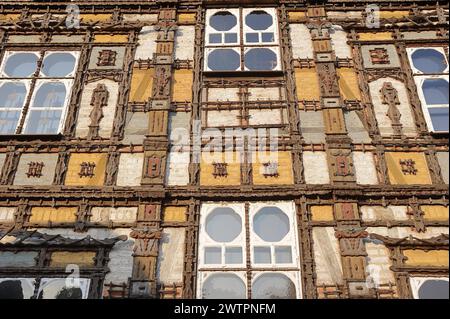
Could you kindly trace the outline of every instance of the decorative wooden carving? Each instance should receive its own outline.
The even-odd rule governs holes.
[[[42,170],[44,166],[45,166],[43,162],[31,162],[29,163],[28,164],[28,171],[26,174],[26,175],[29,179],[31,177],[38,178],[42,177]]]
[[[373,64],[390,64],[390,61],[388,53],[386,49],[384,48],[376,48],[374,49],[369,51],[371,60]]]
[[[117,53],[116,51],[108,50],[101,50],[99,53],[97,65],[98,66],[104,67],[109,66],[115,66],[116,62]]]
[[[94,171],[96,166],[96,164],[92,162],[82,162],[80,165],[80,169],[79,176],[82,177],[86,177],[91,178],[95,175]]]
[[[340,247],[341,255],[344,256],[366,256],[367,254],[364,244],[363,239],[359,238],[342,238],[338,241],[340,241]]]
[[[272,162],[268,162],[270,163],[264,163],[263,165],[264,171],[263,175],[265,178],[274,177],[279,177],[279,167],[278,163]]]
[[[161,166],[162,164],[161,157],[154,155],[148,158],[147,159],[147,163],[145,172],[145,176],[151,178],[156,178],[161,176]]]
[[[417,175],[418,170],[415,165],[416,165],[416,162],[414,160],[410,159],[406,159],[404,160],[399,160],[399,165],[400,163],[402,173],[405,175]]]
[[[169,66],[163,65],[161,65],[156,68],[154,80],[153,93],[153,98],[156,99],[162,99],[167,98],[170,96],[171,86],[170,87],[172,75],[171,74],[171,68],[169,64]]]
[[[395,136],[400,137],[402,136],[402,125],[400,121],[401,117],[401,114],[398,109],[397,105],[400,105],[400,101],[399,99],[397,90],[393,86],[391,82],[385,82],[381,90],[380,91],[383,103],[389,106],[388,110],[387,115],[391,121]]]
[[[103,107],[107,106],[109,96],[109,92],[104,84],[98,84],[94,91],[91,100],[92,111],[91,109],[90,117],[91,123],[90,121],[88,136],[89,139],[95,139],[99,137],[99,125],[101,120],[104,116],[103,111]]]
[[[228,164],[224,163],[213,163],[213,174],[214,178],[223,177],[227,177],[228,175]]]

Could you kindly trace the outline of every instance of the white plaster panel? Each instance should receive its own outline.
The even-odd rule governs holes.
[[[427,227],[426,233],[425,231],[420,233],[416,231],[410,227],[394,227],[390,228],[384,227],[368,227],[367,232],[389,237],[398,238],[403,238],[407,237],[412,236],[419,239],[427,239],[449,233],[448,227]]]
[[[377,173],[373,154],[368,152],[367,153],[363,152],[353,152],[353,160],[356,173],[356,179],[358,184],[362,184],[369,185],[378,184]]]
[[[179,26],[176,32],[175,47],[175,59],[184,60],[193,60],[194,58],[195,31],[195,26]]]
[[[240,111],[236,110],[231,110],[233,111],[208,111],[207,126],[210,127],[234,126],[238,126],[240,125],[240,121],[239,117],[240,115]]]
[[[14,221],[14,213],[16,212],[16,208],[14,207],[0,207],[0,222],[10,222]]]
[[[152,59],[153,55],[156,51],[156,47],[157,33],[153,26],[144,26],[138,36],[138,44],[135,55],[135,60],[142,59]]]
[[[252,125],[257,125],[278,124],[283,124],[282,114],[282,110],[278,109],[279,110],[249,110],[250,119],[249,120],[249,124]]]
[[[87,84],[83,91],[77,123],[76,132],[76,137],[87,137],[89,130],[89,126],[91,123],[90,114],[92,110],[91,101],[93,93],[98,84],[104,84],[106,87],[109,93],[107,105],[102,108],[103,116],[99,124],[99,135],[104,138],[108,138],[111,136],[118,98],[119,84],[111,80],[104,79],[99,81]]]
[[[334,233],[334,229],[331,227],[315,227],[313,230],[313,240],[314,244],[313,246],[315,263],[316,267],[317,283],[318,285],[325,284],[327,285],[342,284],[342,267],[339,249],[339,243]]]
[[[126,22],[141,22],[150,23],[157,22],[158,18],[158,15],[156,14],[123,14],[123,20]]]
[[[248,97],[249,101],[262,101],[275,100],[279,100],[283,98],[280,94],[280,88],[278,87],[268,87],[266,88],[248,88],[248,92],[250,93]]]
[[[336,55],[336,57],[344,59],[347,58],[352,58],[352,54],[350,45],[348,45],[347,33],[345,32],[341,26],[334,25],[332,29],[330,34],[331,40],[332,45]]]
[[[327,156],[325,152],[303,152],[303,160],[305,180],[307,184],[326,184],[330,183],[330,180],[328,167]]]
[[[312,59],[314,58],[314,51],[310,31],[305,24],[290,24],[290,29],[292,44],[293,53],[293,57],[296,59],[300,58],[305,59],[307,58]]]
[[[225,101],[239,101],[240,99],[238,94],[240,89],[236,88],[209,88],[208,91],[208,101],[210,102]]]
[[[360,209],[363,221],[389,220],[395,220],[404,221],[409,219],[407,213],[408,211],[407,206],[389,206],[385,207],[381,206],[361,206]]]
[[[366,259],[367,263],[366,272],[368,275],[368,280],[370,280],[374,283],[376,287],[380,285],[392,283],[393,285],[395,282],[394,273],[389,269],[392,265],[390,258],[389,250],[386,248],[382,242],[375,240],[365,239],[365,245],[368,257],[367,255]]]
[[[184,185],[189,185],[189,174],[190,152],[177,152],[171,151],[168,156],[168,166],[166,175],[166,179],[167,185],[171,186]]]
[[[117,186],[138,186],[141,184],[143,163],[144,163],[144,153],[133,153],[135,154],[127,153],[122,153],[120,156],[118,172],[117,179]]]
[[[160,253],[158,257],[158,263],[157,272],[159,281],[167,285],[175,283],[179,283],[183,282],[184,255],[185,235],[185,228],[165,228],[160,241]]]
[[[136,221],[137,213],[137,207],[119,207],[115,208],[111,207],[93,207],[91,210],[91,215],[90,222],[100,222],[105,223],[110,222],[126,223],[127,222],[131,223]]]

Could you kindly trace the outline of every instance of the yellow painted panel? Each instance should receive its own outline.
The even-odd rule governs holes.
[[[310,208],[312,219],[314,221],[333,221],[334,219],[333,210],[333,206],[331,205],[315,205]]]
[[[338,68],[337,73],[339,77],[339,84],[340,90],[342,95],[345,100],[361,100],[358,77],[354,69],[350,68]]]
[[[426,220],[441,221],[448,221],[449,219],[449,208],[445,206],[439,205],[422,205],[424,206],[420,206],[420,209],[425,213],[424,215],[424,219]]]
[[[302,11],[289,11],[288,14],[289,21],[298,21],[306,17],[306,12]]]
[[[376,33],[360,33],[359,36],[359,40],[364,41],[370,41],[387,40],[391,40],[393,39],[392,34],[391,32],[378,32]]]
[[[388,168],[389,177],[392,184],[404,184],[408,185],[421,184],[430,184],[432,183],[425,157],[424,153],[402,152],[386,152],[386,160]],[[414,161],[417,172],[415,175],[411,174],[404,174],[400,164],[400,160],[407,160],[410,159]]]
[[[154,69],[142,69],[134,68],[133,71],[130,90],[130,95],[129,102],[147,102],[152,94],[152,90],[154,73]]]
[[[69,264],[74,264],[80,266],[94,266],[95,262],[94,258],[96,257],[96,252],[70,252],[60,251],[52,253],[50,263],[50,267],[64,267]]]
[[[0,21],[9,21],[14,20],[14,21],[19,19],[20,18],[20,14],[0,14]]]
[[[73,153],[70,157],[68,168],[68,171],[66,176],[65,185],[72,186],[102,186],[104,182],[105,176],[105,172],[108,156],[107,154],[103,153]],[[95,163],[94,173],[94,177],[80,177],[79,175],[81,168],[81,164],[84,162],[91,163]]]
[[[256,156],[256,160],[253,164],[253,181],[254,185],[288,185],[294,183],[294,179],[292,165],[292,156],[290,152],[278,152],[277,157],[270,161],[272,163],[278,163],[278,177],[266,177],[263,175],[264,169],[263,163],[269,162],[269,159],[265,162],[263,157],[261,159]]]
[[[128,35],[123,34],[111,35],[99,34],[94,36],[94,42],[99,43],[124,43],[128,42]]]
[[[380,11],[380,18],[384,19],[395,18],[400,18],[409,16],[409,11]]]
[[[237,160],[240,154],[232,152],[219,153],[221,154],[215,153],[214,156],[214,161],[209,160],[203,156],[201,161],[200,168],[200,184],[203,186],[236,186],[241,184],[241,165],[239,160]],[[229,176],[223,177],[217,177],[213,176],[214,170],[213,162],[219,163],[228,163],[227,171]]]
[[[295,68],[295,74],[297,90],[298,100],[320,100],[320,95],[319,78],[317,73],[316,68]]]
[[[82,19],[82,22],[103,22],[111,20],[112,16],[111,14],[80,14],[80,18]]]
[[[182,222],[186,221],[186,217],[187,207],[175,206],[168,206],[164,208],[164,221],[167,222]]]
[[[193,78],[193,74],[192,70],[181,69],[183,70],[175,70],[174,75],[173,84],[174,82],[173,91],[173,102],[192,102]]]
[[[196,14],[194,13],[180,13],[178,16],[178,22],[181,23],[195,23],[196,21]]]
[[[46,223],[50,222],[55,223],[63,223],[61,222],[71,223],[76,221],[77,216],[76,216],[78,209],[77,207],[61,207],[57,208],[49,207],[33,207],[31,211],[31,215],[29,221],[31,223]]]
[[[430,251],[416,250],[404,250],[403,253],[408,259],[405,262],[406,265],[423,266],[431,266],[448,267],[449,263],[449,254],[448,250],[434,250]]]

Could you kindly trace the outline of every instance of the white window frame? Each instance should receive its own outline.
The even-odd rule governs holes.
[[[205,282],[211,275],[224,274],[231,274],[235,275],[240,278],[243,282],[245,287],[245,297],[247,300],[248,296],[248,292],[247,275],[245,271],[222,271],[224,272],[216,271],[205,271],[199,273],[198,276],[197,294],[196,294],[198,299],[202,299],[203,297],[203,286]]]
[[[205,42],[207,46],[215,46],[234,47],[239,46],[241,41],[240,36],[241,36],[240,29],[240,14],[239,9],[211,9],[207,10],[206,17],[206,38]],[[224,12],[224,11],[228,12],[232,14],[236,17],[237,22],[235,27],[228,31],[218,31],[213,28],[210,24],[210,20],[212,16],[219,12]],[[230,34],[235,32],[237,35],[237,42],[233,43],[224,43],[225,34]],[[221,34],[222,38],[222,43],[210,43],[210,34]]]
[[[6,79],[0,79],[0,88],[3,84],[12,83],[20,83],[24,84],[26,89],[26,93],[24,101],[24,104],[19,108],[6,107],[1,107],[0,109],[0,113],[11,111],[20,112],[20,113],[18,121],[19,124],[23,115],[23,109],[26,103],[28,97],[30,93],[31,81],[31,79],[14,79],[10,80]],[[15,132],[17,129],[17,125],[16,123],[16,127]],[[11,133],[14,134],[16,133]]]
[[[244,37],[243,41],[245,46],[260,45],[276,45],[279,43],[278,20],[276,10],[275,8],[244,8],[243,11],[243,16],[242,20],[243,24],[243,31]],[[258,30],[254,30],[246,24],[246,16],[255,11],[263,11],[267,13],[272,16],[274,23],[267,29],[262,31]],[[274,42],[262,42],[262,33],[274,33]],[[258,33],[258,37],[260,41],[256,42],[247,42],[247,37],[245,36],[249,33]]]
[[[263,271],[265,272],[259,271],[255,271],[253,272],[252,283],[252,288],[254,283],[261,275],[268,274],[282,274],[286,276],[294,283],[296,292],[296,299],[302,299],[303,297],[301,288],[299,283],[301,282],[300,272],[290,271]]]
[[[0,65],[0,82],[11,83],[18,82],[26,83],[27,91],[26,101],[32,93],[30,100],[30,104],[26,114],[25,114],[23,109],[25,105],[21,107],[21,114],[18,123],[22,121],[25,115],[25,120],[21,132],[17,133],[18,128],[16,125],[16,129],[13,135],[41,135],[40,133],[36,134],[31,134],[25,133],[28,126],[28,121],[31,111],[34,109],[33,105],[37,91],[42,84],[51,82],[56,83],[63,83],[66,88],[66,96],[63,108],[37,108],[40,110],[54,110],[52,111],[62,110],[57,132],[46,134],[57,135],[61,133],[64,127],[69,105],[71,100],[76,73],[78,69],[80,55],[80,51],[71,51],[51,50],[45,51],[43,58],[45,59],[55,53],[70,53],[75,59],[74,67],[71,73],[63,77],[53,77],[44,75],[42,67],[37,77],[34,76],[34,73],[28,77],[24,78],[11,78],[6,75],[4,71],[6,65],[6,61],[13,55],[19,53],[31,53],[36,55],[40,60],[41,56],[41,51],[34,50],[24,51],[10,50],[5,53]],[[31,82],[33,79],[36,83],[33,92],[30,92]],[[0,111],[6,111],[10,108],[4,108]],[[15,107],[10,110],[17,110]]]
[[[410,65],[412,71],[418,94],[419,98],[421,102],[422,109],[426,123],[430,132],[443,133],[449,131],[441,131],[435,130],[429,111],[429,108],[449,108],[449,104],[427,104],[424,93],[422,87],[425,81],[430,79],[431,80],[442,79],[449,83],[449,69],[450,65],[446,53],[442,47],[429,47],[420,47],[408,48],[406,49]],[[440,74],[426,74],[421,71],[414,66],[412,55],[418,50],[425,50],[431,49],[435,50],[443,55],[446,61],[447,65],[446,69]]]
[[[449,282],[449,278],[447,277],[410,277],[410,284],[414,300],[415,299],[419,299],[419,291],[421,287],[426,281],[431,280],[441,280]]]

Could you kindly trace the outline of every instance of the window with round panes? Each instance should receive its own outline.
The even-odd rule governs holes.
[[[229,203],[225,204],[209,203],[203,204],[201,209],[199,243],[199,270],[197,290],[197,298],[210,299],[290,299],[301,298],[300,265],[296,222],[295,205],[291,202],[262,203]]]
[[[79,57],[79,52],[63,51],[38,51],[34,52],[24,51],[6,51],[0,66],[0,135],[7,135],[21,134],[26,135],[51,135],[58,134],[62,131],[69,102]]]
[[[408,48],[407,50],[416,85],[421,102],[423,111],[428,127],[431,132],[449,132],[449,63],[444,49],[440,47],[419,47],[417,48]]]
[[[410,284],[414,299],[449,299],[449,279],[446,277],[410,277]]]
[[[274,8],[256,8],[254,9],[220,9],[208,10],[206,16],[205,63],[204,71],[225,72],[254,71],[280,71],[281,67],[278,26],[276,11]]]

